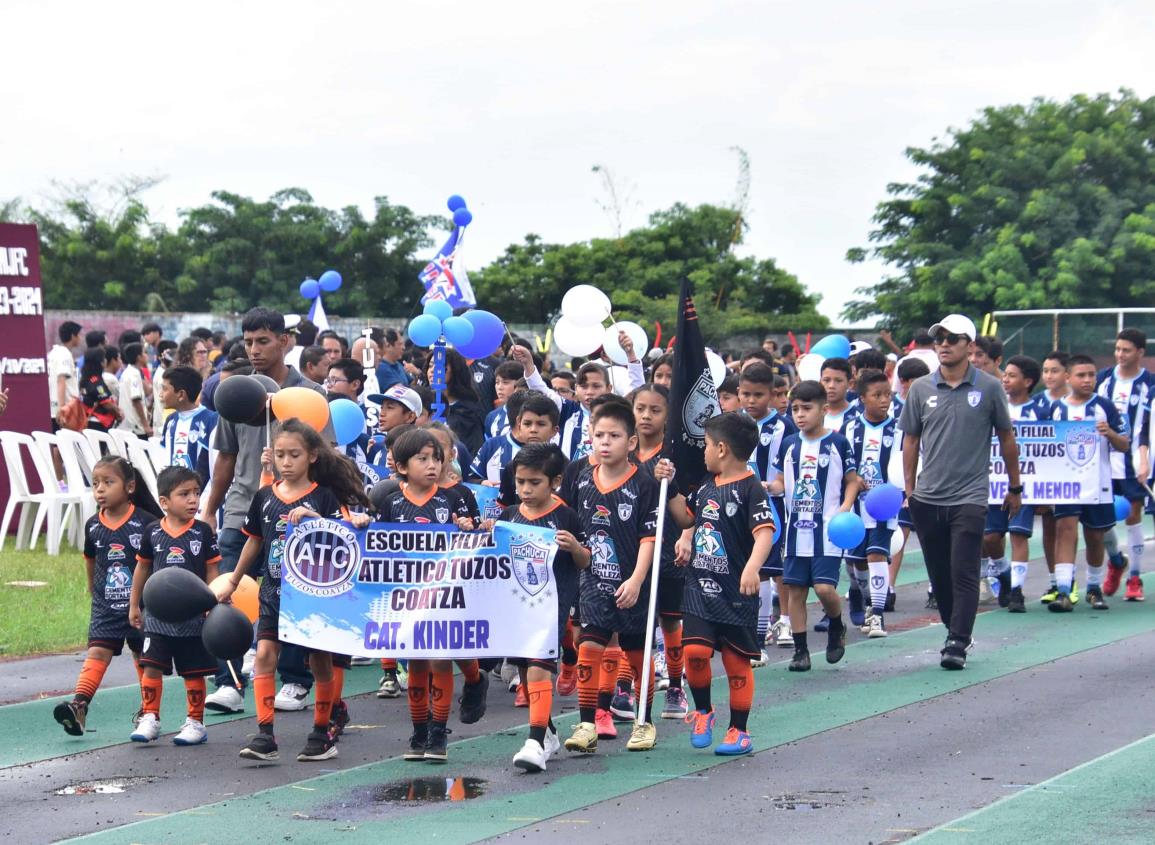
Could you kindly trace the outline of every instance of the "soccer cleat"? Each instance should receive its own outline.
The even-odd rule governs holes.
[[[656,726],[652,723],[649,722],[635,725],[627,742],[626,747],[628,751],[644,751],[653,749],[657,741],[657,737]]]
[[[1058,589],[1057,585],[1052,584],[1044,594],[1040,598],[1040,602],[1044,604],[1051,604],[1058,596]]]
[[[688,711],[688,704],[686,696],[684,692],[681,688],[668,688],[665,692],[665,702],[661,714],[661,719],[684,719]]]
[[[1059,592],[1054,600],[1048,604],[1048,611],[1059,613],[1073,611],[1073,603],[1068,593]]]
[[[940,653],[940,666],[945,669],[952,670],[960,670],[965,668],[969,645],[964,641],[953,637],[947,639],[943,648]]]
[[[402,755],[403,759],[407,761],[423,761],[425,758],[425,748],[428,740],[429,728],[429,723],[415,724],[409,742],[409,748]]]
[[[595,721],[597,736],[603,739],[613,739],[617,738],[617,731],[610,711],[599,708],[595,714]]]
[[[428,732],[428,737],[424,751],[424,760],[429,762],[442,763],[447,762],[447,739],[448,729],[443,725],[431,722]]]
[[[778,648],[792,648],[794,644],[793,632],[788,618],[783,616],[773,626],[771,633]]]
[[[512,761],[514,766],[528,773],[537,773],[545,771],[548,758],[545,748],[534,739],[527,739],[522,747],[514,756]]]
[[[788,670],[792,672],[803,672],[810,671],[811,667],[811,659],[808,650],[796,650],[792,659],[788,665]]]
[[[472,684],[467,683],[463,685],[462,693],[459,699],[459,718],[463,724],[469,724],[476,723],[485,715],[487,707],[487,693],[489,686],[489,679],[487,673],[480,673],[479,681]]]
[[[1090,607],[1094,610],[1100,610],[1102,611],[1109,610],[1109,606],[1105,601],[1101,589],[1095,586],[1088,586],[1085,597]]]
[[[173,737],[173,743],[180,746],[198,745],[207,742],[207,732],[203,723],[190,717],[184,721],[181,730]]]
[[[576,690],[577,683],[576,664],[573,665],[562,663],[560,672],[557,680],[556,689],[558,696],[565,697],[572,696]]]
[[[1127,579],[1126,583],[1125,600],[1132,602],[1140,602],[1145,600],[1142,580],[1140,576],[1132,576]]]
[[[1126,571],[1122,565],[1117,565],[1113,562],[1108,562],[1106,574],[1102,584],[1102,592],[1107,596],[1114,596],[1122,582],[1124,572]]]
[[[64,729],[66,733],[72,736],[82,736],[85,732],[85,727],[88,705],[84,700],[73,700],[68,702],[62,702],[56,705],[53,712],[54,718]]]
[[[714,750],[715,755],[722,756],[739,756],[751,753],[753,749],[752,741],[749,734],[734,727],[730,727],[723,740]]]
[[[938,610],[937,600],[931,590],[927,591],[927,598],[923,608],[930,610]]]
[[[299,711],[305,708],[309,690],[306,686],[294,683],[285,683],[276,695],[274,701],[274,709],[284,711]]]
[[[547,726],[545,737],[544,746],[546,754],[546,758],[550,759],[561,749],[562,745],[559,737],[555,729]]]
[[[133,725],[136,726],[145,713],[142,707],[134,714],[131,720]]]
[[[621,687],[617,687],[611,700],[610,711],[615,719],[623,721],[632,721],[635,717],[636,709],[636,700],[632,689],[626,689]]]
[[[308,736],[305,746],[297,756],[297,761],[302,762],[322,761],[337,757],[339,752],[335,742],[326,732],[313,730]]]
[[[753,668],[758,668],[766,666],[769,660],[767,652],[764,649],[760,651],[760,657],[749,660]]]
[[[339,701],[333,705],[328,730],[328,735],[335,743],[343,733],[350,720],[347,704],[343,701]]]
[[[1012,613],[1026,613],[1024,596],[1021,587],[1015,587],[1010,590],[1008,606],[1008,611]]]
[[[278,747],[273,736],[259,732],[239,753],[241,758],[263,761],[274,761],[279,759]]]
[[[598,730],[594,723],[584,722],[579,722],[575,727],[572,735],[563,743],[566,750],[584,753],[595,753],[597,749],[599,734]],[[608,718],[608,711],[597,711],[605,712]]]
[[[205,698],[205,706],[206,710],[222,713],[244,712],[244,697],[242,693],[232,686],[220,686],[215,692]]]
[[[400,697],[401,689],[398,680],[397,671],[393,669],[385,669],[379,683],[377,694],[377,698],[388,699]]]
[[[1072,606],[1078,604],[1080,600],[1080,595],[1077,582],[1073,580],[1069,596]]]
[[[828,640],[826,650],[826,659],[828,663],[833,664],[838,663],[843,657],[845,653],[845,648],[846,628],[842,626],[840,632],[836,634],[833,625],[831,629],[828,633]]]
[[[867,633],[867,638],[884,638],[888,636],[884,623],[883,613],[873,613],[869,618],[870,627]]]
[[[847,597],[849,610],[849,617],[852,624],[859,627],[863,626],[865,619],[865,612],[864,598],[861,590],[853,588],[849,589]]]
[[[689,712],[684,718],[685,723],[692,725],[690,737],[690,742],[692,747],[700,749],[708,748],[712,743],[712,731],[716,718],[715,712],[711,709],[708,713],[696,710]]]
[[[813,630],[819,633],[823,633],[827,632],[829,628],[830,620],[828,616],[824,614],[818,622],[814,624]]]
[[[155,714],[151,713],[145,713],[141,718],[135,729],[130,736],[130,741],[145,743],[156,740],[160,733],[160,724]]]
[[[896,597],[896,593],[893,589],[889,589],[887,595],[884,608],[884,612],[890,613],[895,611]]]
[[[1010,570],[1000,572],[997,578],[999,587],[998,594],[998,603],[1000,607],[1005,608],[1009,606],[1011,596],[1010,575]]]

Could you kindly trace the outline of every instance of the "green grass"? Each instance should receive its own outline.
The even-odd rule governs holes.
[[[79,649],[86,644],[90,606],[83,558],[79,551],[64,545],[59,556],[50,556],[42,549],[15,551],[11,536],[0,554],[0,656],[8,657]],[[9,586],[12,581],[46,581],[48,586],[36,587]]]

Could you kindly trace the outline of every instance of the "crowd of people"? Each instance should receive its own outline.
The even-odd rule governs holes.
[[[512,762],[525,771],[540,772],[563,745],[551,718],[554,697],[578,696],[579,721],[564,748],[591,754],[630,720],[628,750],[651,749],[657,740],[652,711],[655,688],[664,693],[659,718],[686,720],[692,747],[738,756],[754,749],[747,727],[757,668],[773,647],[793,648],[789,671],[811,671],[809,633],[825,634],[825,662],[840,662],[852,626],[869,639],[886,637],[904,545],[913,528],[919,536],[932,586],[927,599],[947,627],[940,665],[964,668],[978,604],[996,600],[1011,612],[1026,612],[1027,542],[1040,515],[1051,585],[1042,599],[1053,612],[1069,612],[1080,599],[1074,565],[1080,522],[1087,552],[1083,597],[1098,611],[1125,581],[1126,600],[1141,601],[1142,514],[1148,495],[1150,374],[1141,366],[1147,339],[1134,328],[1119,332],[1115,366],[1098,372],[1088,356],[1055,351],[1041,363],[1022,355],[1005,359],[998,339],[979,336],[969,318],[953,314],[889,353],[856,343],[850,358],[825,358],[818,380],[798,380],[797,350],[769,339],[756,351],[725,355],[727,374],[717,386],[718,412],[705,426],[706,479],[688,497],[671,493],[663,536],[656,536],[659,483],[677,472],[663,456],[675,360],[659,350],[641,360],[623,333],[626,367],[596,357],[559,366],[530,342],[510,335],[492,357],[471,361],[449,348],[445,363],[444,422],[433,421],[432,357],[394,329],[371,328],[353,342],[298,318],[257,307],[246,314],[238,339],[201,329],[179,343],[165,340],[155,322],[108,345],[103,333],[65,322],[48,360],[55,424],[74,425],[66,407],[78,398],[88,427],[120,426],[141,437],[159,437],[170,466],[158,475],[159,502],[150,502],[128,461],[106,456],[92,471],[92,489],[100,512],[86,526],[84,550],[92,599],[89,647],[73,700],[55,706],[55,719],[77,736],[110,660],[128,645],[140,673],[142,704],[131,739],[157,740],[162,675],[175,671],[185,679],[189,712],[174,743],[204,742],[204,711],[242,712],[251,683],[259,731],[239,754],[260,762],[279,758],[274,711],[304,709],[312,689],[314,725],[297,760],[331,759],[350,715],[341,690],[351,660],[278,640],[280,576],[286,531],[305,517],[328,516],[353,522],[450,523],[467,532],[492,527],[469,484],[496,488],[501,520],[551,527],[556,533],[560,661],[510,655],[503,660],[383,660],[378,698],[406,697],[413,730],[405,760],[443,762],[457,670],[462,675],[458,718],[467,725],[485,716],[490,683],[504,683],[529,712],[530,734]],[[1103,440],[1101,473],[1129,503],[1125,547],[1115,538],[1115,505],[1022,506],[1013,420],[1095,420]],[[199,638],[200,620],[166,624],[140,609],[141,590],[153,571],[178,565],[207,580],[226,602],[247,574],[261,579],[256,645],[240,672],[210,657]],[[225,379],[255,373],[279,388],[304,387],[359,403],[365,414],[365,433],[347,446],[297,420],[232,422],[214,411],[214,393]],[[729,724],[715,745],[710,660],[717,651],[729,680]],[[874,519],[862,504],[868,492],[888,482],[904,490],[904,507],[892,519]],[[987,505],[992,430],[1008,465],[1009,491],[1003,505]],[[860,515],[867,534],[856,549],[835,547],[825,530],[838,513]],[[658,572],[657,654],[643,666],[650,572]],[[824,615],[810,628],[805,604],[813,589]],[[837,588],[844,567],[850,584],[844,597]]]

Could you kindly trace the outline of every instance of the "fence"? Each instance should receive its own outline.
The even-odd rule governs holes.
[[[1104,364],[1112,361],[1114,342],[1117,334],[1124,327],[1139,328],[1150,338],[1155,338],[1155,308],[1123,308],[1119,309],[1090,309],[999,311],[993,312],[992,318],[997,324],[996,334],[1004,342],[1004,360],[1012,355],[1025,354],[1041,361],[1049,352],[1056,349],[1087,354]]]

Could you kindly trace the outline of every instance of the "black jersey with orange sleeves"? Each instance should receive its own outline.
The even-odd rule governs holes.
[[[445,492],[460,498],[469,516],[473,519],[476,527],[480,522],[481,518],[480,509],[474,494],[465,484],[459,482],[451,486],[440,488]]]
[[[627,609],[617,609],[615,595],[619,586],[633,575],[642,544],[655,542],[658,484],[651,475],[634,464],[630,464],[626,476],[614,486],[602,485],[600,466],[580,476],[575,488],[575,508],[589,543],[592,564],[580,574],[581,623],[621,633],[644,632],[647,612],[648,577],[635,605]]]
[[[282,481],[261,488],[253,498],[242,530],[244,534],[262,541],[262,558],[265,576],[261,583],[278,584],[281,578],[281,570],[287,535],[290,531],[289,514],[298,507],[302,507],[327,518],[342,519],[346,516],[340,503],[330,489],[314,483],[302,493],[295,495],[284,493]]]
[[[215,533],[206,523],[192,518],[185,525],[169,527],[167,517],[150,523],[144,530],[138,560],[151,564],[152,576],[165,568],[178,567],[188,570],[205,581],[208,565],[219,562],[221,557]],[[178,623],[163,622],[149,614],[146,607],[144,629],[145,635],[152,634],[180,637],[200,636],[204,619],[200,616]]]
[[[378,514],[378,519],[383,522],[429,524],[452,524],[455,517],[472,517],[467,505],[462,497],[449,490],[434,486],[423,499],[411,494],[407,485],[403,485],[401,489],[392,492],[385,499]]]
[[[120,520],[113,522],[102,512],[89,518],[84,529],[83,556],[93,567],[90,630],[90,639],[125,637],[132,630],[128,623],[128,610],[137,555],[141,547],[145,528],[157,520],[156,516],[130,505],[128,511]]]
[[[675,566],[675,545],[681,533],[673,519],[667,514],[664,524],[663,536],[660,551],[660,578],[674,578],[683,579],[685,575],[684,567]],[[638,464],[652,476],[658,463],[662,459],[663,445],[659,446],[644,454],[639,450],[634,456]]]
[[[766,491],[752,471],[747,470],[744,474],[728,478],[708,477],[689,498],[688,505],[695,517],[692,556],[687,570],[684,597],[684,613],[726,625],[756,626],[760,596],[743,596],[740,589],[742,572],[753,550],[755,533],[764,530],[774,531],[774,517]]]
[[[499,521],[544,527],[557,531],[561,530],[570,531],[581,545],[587,546],[588,542],[577,513],[555,495],[552,506],[543,513],[533,516],[527,515],[525,505],[517,505],[505,508],[500,516]],[[554,556],[553,569],[558,599],[559,638],[564,632],[571,607],[577,604],[579,572],[571,554],[559,548]]]

